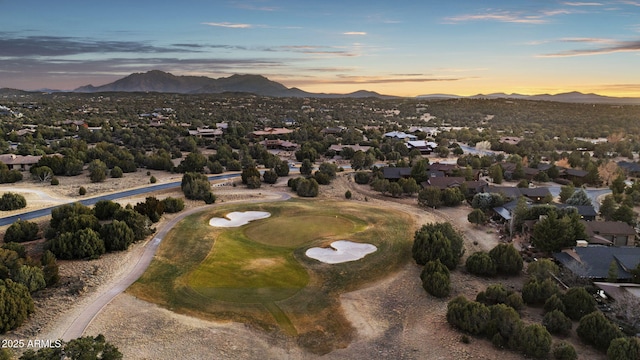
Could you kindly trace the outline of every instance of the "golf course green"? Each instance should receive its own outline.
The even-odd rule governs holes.
[[[341,313],[338,296],[390,274],[410,259],[411,219],[407,214],[348,201],[292,200],[287,201],[229,205],[222,206],[186,217],[172,229],[162,242],[152,263],[140,279],[127,290],[131,294],[177,312],[214,320],[229,320],[241,322],[270,331],[280,331],[288,335],[297,337],[300,344],[315,353],[323,353],[348,344],[353,336],[353,329]],[[307,257],[304,252],[311,247],[327,247],[337,239],[375,245],[377,250],[361,259],[337,264],[327,264]],[[252,221],[243,226],[223,228],[209,225],[209,220],[214,217],[223,217],[233,211],[261,211],[271,213],[270,217]],[[325,339],[318,343],[318,336]],[[309,341],[311,333],[314,340]]]

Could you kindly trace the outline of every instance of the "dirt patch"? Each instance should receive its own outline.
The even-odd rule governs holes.
[[[263,269],[268,267],[281,266],[284,262],[284,260],[279,258],[260,258],[258,259],[254,259],[250,261],[250,263],[242,267],[242,270],[251,271]]]

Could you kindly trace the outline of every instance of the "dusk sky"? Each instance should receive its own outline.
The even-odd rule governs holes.
[[[87,84],[103,85],[133,73],[157,69],[177,75],[201,75],[216,78],[239,74],[260,74],[285,85],[313,92],[346,93],[363,89],[391,95],[410,96],[438,93],[469,95],[498,92],[532,94],[577,91],[614,96],[640,96],[640,0],[588,1],[515,0],[494,1],[334,0],[312,1],[154,0],[68,1],[0,0],[2,19],[0,26],[0,86],[29,90],[46,88],[68,90]]]

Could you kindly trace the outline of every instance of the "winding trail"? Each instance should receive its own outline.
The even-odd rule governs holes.
[[[214,207],[229,204],[234,202],[226,202],[222,204],[212,204],[193,208],[181,213],[163,226],[145,246],[144,250],[139,256],[134,267],[130,271],[119,276],[119,278],[112,280],[112,284],[105,289],[100,290],[101,292],[94,300],[79,311],[76,311],[75,319],[59,338],[68,341],[82,336],[85,330],[96,316],[100,313],[102,309],[121,293],[134,283],[145,271],[150,264],[161,242],[168,233],[176,224],[187,216],[199,212],[205,211]],[[279,195],[273,199],[259,199],[241,200],[235,201],[235,203],[268,202],[279,201],[285,201],[290,199],[290,195],[282,192],[272,192],[266,191],[267,194]]]

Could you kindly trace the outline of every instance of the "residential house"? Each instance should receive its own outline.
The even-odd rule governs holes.
[[[413,141],[417,140],[417,136],[398,131],[394,131],[386,133],[383,135],[388,138],[394,138],[407,141]]]
[[[438,135],[440,133],[439,129],[438,129],[434,127],[423,127],[411,126],[408,130],[408,132],[413,133],[420,132],[426,134],[426,136],[430,137],[434,137]]]
[[[351,148],[355,152],[359,151],[366,152],[371,148],[370,146],[352,145],[344,145],[334,144],[329,147],[329,150],[334,150],[337,155],[341,155],[340,154],[344,148]]]
[[[326,127],[320,131],[322,134],[327,135],[331,134],[332,135],[339,135],[342,133],[343,129],[339,127]]]
[[[0,162],[4,163],[10,170],[14,170],[25,171],[29,170],[34,165],[43,157],[41,156],[25,155],[27,156],[12,154],[2,154],[0,157]]]
[[[500,186],[490,185],[486,187],[485,192],[490,193],[495,193],[503,195],[506,199],[515,199],[519,198],[522,194],[519,188],[511,186]]]
[[[585,178],[588,174],[588,172],[584,170],[569,168],[565,169],[560,171],[560,177],[563,178],[572,182],[576,185],[580,185],[585,183]]]
[[[636,177],[640,177],[640,164],[633,162],[625,161],[621,161],[617,163],[619,167],[623,169],[627,174],[629,176]]]
[[[501,137],[499,140],[500,143],[504,143],[512,145],[518,145],[522,140],[522,138],[518,137]]]
[[[415,149],[419,150],[421,154],[431,154],[438,145],[434,142],[429,142],[422,140],[416,140],[414,141],[408,141],[407,144],[407,148],[411,150]]]
[[[207,126],[203,127],[197,127],[196,130],[188,130],[190,136],[214,138],[219,137],[223,135],[223,130],[221,129],[216,128],[214,129]]]
[[[293,151],[297,149],[298,145],[292,142],[278,139],[272,140],[267,139],[260,143],[267,149],[277,149],[289,151]]]
[[[435,163],[429,164],[429,170],[432,171],[439,171],[443,172],[446,176],[453,176],[455,171],[460,169],[458,165],[454,164],[446,164],[437,162]]]
[[[441,190],[449,188],[459,188],[463,191],[466,198],[472,197],[477,193],[481,192],[487,184],[485,181],[466,181],[464,177],[431,177],[426,181],[421,183],[422,188],[431,187],[435,187]]]
[[[586,246],[578,246],[574,248],[561,251],[553,254],[553,258],[575,274],[580,277],[595,280],[602,280],[609,279],[611,263],[614,263],[618,281],[629,281],[632,277],[631,270],[635,269],[640,262],[640,247],[622,247],[595,245],[590,245]]]
[[[383,178],[392,181],[396,181],[402,178],[409,178],[411,174],[411,167],[382,167]]]
[[[465,177],[432,177],[426,181],[421,184],[423,188],[430,187],[435,187],[443,190],[447,188],[453,188],[457,187],[457,188],[461,187],[464,182],[465,184]]]
[[[552,195],[547,187],[538,187],[534,188],[517,188],[522,196],[524,196],[536,203],[541,203],[548,199],[552,199]]]
[[[473,197],[475,194],[484,192],[488,184],[486,181],[482,180],[475,180],[473,181],[465,181],[465,184],[467,188],[467,192],[466,196],[469,197]]]
[[[254,131],[251,133],[254,137],[267,136],[280,136],[289,134],[293,132],[293,130],[285,128],[273,128],[267,127],[262,130],[258,130]]]
[[[594,205],[570,205],[566,204],[552,203],[555,207],[559,209],[563,209],[569,207],[575,208],[583,221],[591,222],[596,220],[597,212],[593,206]]]
[[[634,228],[625,222],[613,221],[584,221],[585,229],[590,243],[598,243],[616,246],[634,246],[635,242],[636,232]]]
[[[510,221],[513,217],[514,212],[518,204],[518,198],[514,198],[514,199],[506,203],[501,206],[493,208],[493,211],[501,218],[505,221]],[[530,201],[527,201],[527,206],[529,207],[532,205]],[[489,193],[495,193],[494,191]]]

